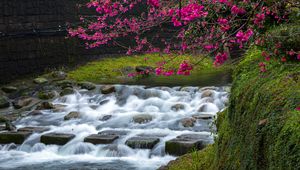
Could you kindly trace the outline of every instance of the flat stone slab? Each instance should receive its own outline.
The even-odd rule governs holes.
[[[25,132],[38,133],[42,133],[46,131],[50,130],[50,128],[44,127],[25,127],[23,128],[19,128],[18,131],[21,132]]]
[[[174,139],[167,141],[165,145],[165,152],[171,155],[180,156],[190,152],[194,150],[200,150],[206,147],[206,146],[209,142],[208,141],[209,135],[188,134],[185,134],[179,136]]]
[[[119,138],[120,137],[116,135],[112,135],[98,134],[95,134],[91,135],[85,138],[84,141],[84,142],[88,142],[96,145],[99,144],[110,144],[114,142],[115,140]]]
[[[2,132],[4,133],[0,133],[0,143],[3,144],[8,144],[13,143],[17,144],[21,144],[32,134],[29,132]]]
[[[154,148],[155,145],[160,142],[159,138],[153,137],[149,137],[135,136],[137,137],[133,137],[127,140],[125,144],[130,147],[136,149],[134,148],[145,149],[150,149]]]
[[[58,133],[47,133],[49,134],[42,135],[41,138],[41,143],[43,143],[49,145],[53,144],[56,145],[64,145],[74,138],[75,136],[74,134]]]
[[[211,114],[196,114],[191,116],[194,118],[197,119],[209,120],[214,118],[215,116]]]
[[[106,135],[111,135],[120,136],[118,137],[123,136],[124,136],[128,134],[128,131],[114,130],[107,130],[100,132],[97,134]]]

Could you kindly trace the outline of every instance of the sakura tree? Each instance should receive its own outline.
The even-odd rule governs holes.
[[[199,53],[214,57],[216,66],[220,65],[230,58],[230,51],[234,48],[246,48],[254,42],[261,45],[264,44],[262,37],[266,26],[283,22],[288,22],[290,11],[286,7],[290,5],[300,5],[294,1],[280,0],[276,1],[272,0],[176,0],[172,1],[168,0],[92,0],[86,4],[86,7],[96,11],[96,15],[92,16],[81,16],[81,26],[69,29],[69,34],[85,41],[86,48],[95,48],[104,45],[119,45],[126,49],[128,55],[135,53],[151,53],[156,52],[165,53],[178,52],[183,53],[196,51]],[[177,70],[165,70],[163,63],[156,68],[156,74],[169,76],[176,73],[180,75],[189,75],[193,65],[187,61],[183,61]],[[284,49],[284,52],[300,61],[300,52],[295,49]],[[174,36],[166,38],[161,36],[166,26],[170,27],[175,31]],[[119,40],[123,38],[131,38],[135,41],[130,44],[122,44]],[[264,52],[263,57],[264,55],[268,61],[271,56],[276,54]],[[148,33],[152,30],[156,30],[157,34],[150,37]],[[264,62],[259,66],[264,69]],[[286,60],[282,59],[283,63]]]

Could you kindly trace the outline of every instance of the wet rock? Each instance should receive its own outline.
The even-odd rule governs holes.
[[[0,133],[0,143],[3,144],[8,144],[13,143],[17,144],[21,144],[32,134],[29,132],[4,132]]]
[[[2,108],[6,108],[10,106],[10,103],[7,97],[3,96],[0,95],[0,110]]]
[[[218,112],[219,110],[219,109],[215,104],[211,103],[207,103],[205,104],[204,104],[201,106],[200,107],[198,110],[198,112]]]
[[[106,86],[102,86],[101,89],[101,93],[104,94],[108,94],[112,93],[116,91],[115,86],[111,85],[104,85]]]
[[[193,127],[196,122],[196,119],[194,118],[185,118],[180,121],[182,125],[182,126],[187,127]]]
[[[74,112],[71,112],[64,117],[64,121],[65,120],[77,119],[81,117],[80,113],[76,111],[72,111]]]
[[[120,136],[118,137],[123,136],[124,136],[128,134],[128,131],[113,130],[106,130],[101,132],[100,132],[97,134],[103,135]]]
[[[182,104],[176,104],[172,106],[171,109],[171,110],[175,111],[184,110],[185,108],[186,107]]]
[[[160,142],[159,138],[151,137],[146,137],[136,136],[138,137],[133,137],[127,140],[125,144],[130,147],[133,148],[146,149],[150,149],[154,148],[155,145]]]
[[[42,99],[43,100],[48,100],[54,98],[56,95],[57,94],[53,91],[42,91],[38,93],[38,98]]]
[[[67,74],[65,72],[61,71],[55,71],[53,72],[52,73],[52,77],[56,80],[64,80],[67,76]]]
[[[5,124],[5,130],[12,131],[16,131],[16,126],[11,123],[10,121],[6,121]]]
[[[36,110],[47,110],[54,109],[55,108],[53,104],[49,102],[43,102],[37,106]]]
[[[147,114],[138,114],[140,115],[135,115],[133,118],[133,122],[141,124],[150,122],[151,120],[152,122],[152,118],[153,119],[151,115]]]
[[[203,149],[208,143],[205,138],[207,137],[202,135],[187,134],[186,135],[182,135],[174,139],[167,141],[165,145],[165,152],[171,155],[180,156],[190,152],[194,150],[194,149],[199,150]]]
[[[192,116],[194,119],[198,119],[209,120],[214,118],[214,115],[210,114],[196,114]]]
[[[200,91],[213,90],[215,91],[219,89],[218,87],[213,86],[210,86],[206,87],[200,88]]]
[[[69,87],[66,87],[68,88],[63,89],[60,94],[60,96],[63,96],[73,94],[75,92],[73,88]]]
[[[75,83],[73,82],[75,81],[67,80],[64,80],[57,82],[56,85],[59,86],[64,89],[65,88],[71,87],[72,88]]]
[[[99,105],[103,105],[109,102],[111,100],[104,100],[100,102]]]
[[[211,97],[205,97],[201,99],[201,103],[214,103],[214,99]]]
[[[50,130],[50,128],[46,127],[23,127],[25,128],[20,128],[16,131],[20,132],[24,132],[37,133],[42,133]]]
[[[37,78],[33,80],[34,83],[39,84],[44,84],[48,82],[49,81],[45,78]]]
[[[96,88],[95,84],[94,84],[90,82],[82,82],[78,84],[80,85],[79,86],[83,89],[92,90]]]
[[[0,116],[0,123],[5,123],[5,122],[9,120],[5,117],[1,115]]]
[[[74,138],[75,138],[75,135],[74,134],[60,133],[47,133],[49,134],[42,135],[41,138],[41,143],[43,143],[47,145],[52,145],[50,144],[59,145],[64,145]]]
[[[14,108],[19,109],[29,105],[33,100],[33,98],[29,97],[21,97],[17,99],[12,102],[12,103],[14,107]]]
[[[201,95],[201,98],[208,97],[213,97],[214,93],[212,90],[204,90]]]
[[[6,87],[2,87],[2,91],[4,91],[6,93],[12,93],[17,91],[18,90],[17,87],[11,86],[4,86]]]
[[[114,142],[115,140],[119,138],[119,136],[115,135],[110,135],[98,134],[95,134],[91,135],[85,138],[84,141],[85,142],[91,143],[96,145],[97,144],[110,144]]]
[[[43,115],[43,113],[42,112],[38,110],[35,110],[30,112],[26,115],[31,116],[36,116]]]
[[[112,118],[112,115],[106,115],[104,116],[100,119],[98,120],[102,121],[106,121]]]
[[[68,106],[60,104],[55,104],[53,110],[53,112],[60,112],[64,111],[64,109]]]
[[[0,132],[3,131],[7,130],[6,129],[6,127],[1,125],[0,128]],[[1,147],[0,149],[1,151]]]

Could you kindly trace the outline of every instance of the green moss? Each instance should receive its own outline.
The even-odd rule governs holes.
[[[170,169],[180,169],[186,167],[190,170],[192,166],[202,166],[198,169],[294,169],[300,169],[300,112],[296,110],[300,103],[300,63],[290,62],[284,64],[280,64],[275,61],[269,62],[267,66],[267,72],[261,73],[259,70],[258,64],[263,61],[260,50],[254,47],[247,52],[244,60],[236,67],[233,75],[234,79],[230,100],[229,108],[223,112],[218,114],[218,118],[215,123],[218,129],[218,134],[213,145],[207,149],[199,152],[205,159],[194,160],[185,156],[178,161],[172,164]]]
[[[69,78],[73,79],[77,81],[88,81],[96,83],[120,83],[124,79],[128,78],[127,76],[128,72],[135,72],[135,67],[143,65],[146,66],[157,67],[157,63],[164,61],[169,61],[165,67],[172,69],[176,69],[182,61],[187,60],[191,61],[191,63],[195,63],[203,57],[199,56],[183,55],[179,56],[175,55],[168,56],[170,55],[148,54],[145,55],[135,56],[131,56],[112,58],[107,58],[89,63],[78,68],[68,73]],[[203,58],[203,59],[195,68],[194,72],[197,72],[205,70],[213,70],[212,60],[207,58]]]

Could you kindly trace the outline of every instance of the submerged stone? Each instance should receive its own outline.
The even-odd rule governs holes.
[[[186,107],[182,104],[176,104],[172,106],[171,109],[171,110],[175,111],[184,110],[185,108]]]
[[[213,91],[209,90],[204,90],[201,95],[201,98],[209,97],[213,97],[214,93]]]
[[[64,89],[63,89],[60,94],[60,96],[63,96],[73,94],[75,92],[73,88],[72,87],[68,87]]]
[[[100,119],[98,120],[102,121],[106,121],[112,118],[112,115],[106,115],[104,116]]]
[[[110,135],[98,134],[94,134],[92,135],[91,135],[85,138],[84,141],[84,142],[88,142],[94,144],[110,144],[114,142],[115,140],[119,138],[119,136],[115,135]]]
[[[54,109],[54,105],[52,103],[48,102],[43,102],[37,106],[36,110],[47,110]]]
[[[1,133],[0,134],[0,143],[3,144],[15,143],[16,144],[21,144],[32,134],[29,132],[3,132]]]
[[[151,115],[147,114],[138,114],[140,115],[135,115],[133,118],[133,122],[141,124],[150,122],[151,120],[152,122],[152,118],[153,119]]]
[[[121,137],[119,136],[124,136],[128,134],[128,131],[114,130],[106,130],[101,132],[100,132],[97,134],[106,135],[115,135]]]
[[[90,82],[82,82],[78,84],[80,85],[79,86],[83,89],[92,90],[96,88],[95,84],[94,84]]]
[[[153,137],[135,136],[137,137],[133,137],[127,140],[125,144],[130,147],[136,149],[134,148],[145,149],[150,149],[154,148],[155,145],[160,142],[159,138]]]
[[[77,119],[81,117],[80,113],[76,111],[72,111],[74,112],[71,112],[64,117],[64,121],[65,120]]]
[[[194,118],[185,118],[180,121],[182,125],[182,126],[187,127],[193,127],[196,122],[196,119]]]
[[[43,143],[47,145],[52,145],[50,144],[59,145],[64,145],[73,139],[75,136],[74,134],[60,133],[47,133],[49,134],[42,135],[41,138],[41,143]]]
[[[37,78],[33,80],[35,82],[33,83],[40,84],[44,84],[48,82],[49,81],[45,78]]]

